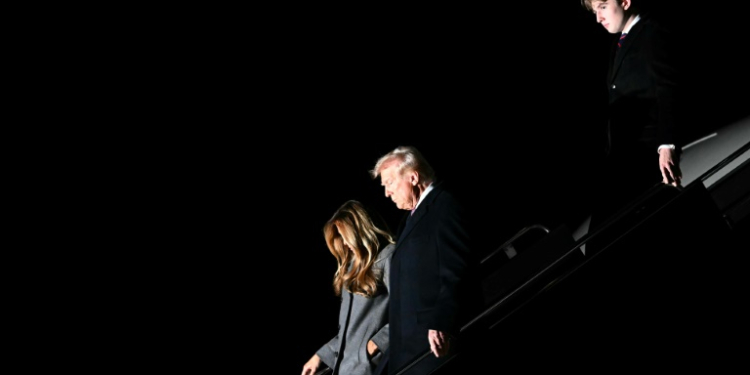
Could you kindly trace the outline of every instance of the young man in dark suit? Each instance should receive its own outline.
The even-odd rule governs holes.
[[[385,195],[393,201],[399,209],[410,211],[400,224],[391,265],[389,319],[390,345],[385,358],[380,362],[376,374],[394,374],[427,353],[433,352],[420,360],[409,370],[409,374],[427,374],[439,367],[455,352],[461,325],[467,322],[478,310],[481,296],[475,270],[479,263],[472,252],[470,231],[464,207],[441,183],[436,182],[435,172],[419,151],[413,147],[398,147],[378,160],[370,175],[375,179],[380,176]]]
[[[580,0],[583,6],[594,13],[597,22],[610,33],[619,36],[613,42],[607,79],[608,92],[606,153],[603,168],[599,169],[596,189],[599,195],[592,214],[589,234],[621,209],[660,182],[679,187],[682,175],[679,167],[680,143],[677,131],[680,126],[680,71],[678,64],[675,35],[650,12],[638,7],[635,0]]]

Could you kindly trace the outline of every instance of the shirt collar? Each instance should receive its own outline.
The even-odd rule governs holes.
[[[424,199],[427,195],[427,194],[433,190],[433,185],[435,185],[431,183],[427,188],[425,188],[424,192],[421,194],[417,204],[414,209],[415,210]]]
[[[627,28],[623,30],[622,34],[627,34],[632,28],[640,19],[640,15],[636,15],[632,22],[630,24]]]

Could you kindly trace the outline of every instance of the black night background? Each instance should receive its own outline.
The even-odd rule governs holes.
[[[400,145],[414,145],[430,160],[440,179],[451,183],[465,200],[480,226],[479,242],[487,252],[530,224],[577,227],[588,214],[588,195],[599,187],[594,177],[600,160],[607,51],[613,39],[577,1],[465,6],[428,4],[430,10],[403,6],[335,9],[330,5],[307,5],[255,15],[266,20],[235,36],[230,25],[212,41],[196,41],[196,51],[210,45],[211,55],[200,57],[210,73],[200,73],[201,86],[177,117],[189,125],[164,141],[166,149],[147,171],[158,182],[150,196],[155,210],[141,215],[142,222],[165,224],[139,300],[134,329],[150,336],[141,344],[154,349],[151,355],[184,368],[228,369],[279,374],[296,374],[321,345],[335,335],[339,302],[330,287],[336,263],[323,242],[322,225],[345,200],[357,199],[381,212],[394,230],[402,214],[368,173],[379,156]],[[748,88],[747,60],[731,44],[742,40],[736,26],[718,21],[724,12],[713,10],[672,13],[665,9],[670,20],[693,35],[686,63],[696,122],[686,132],[686,138],[697,137],[748,115],[747,94],[737,95],[737,87]]]

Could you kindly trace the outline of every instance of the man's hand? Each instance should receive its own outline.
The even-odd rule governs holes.
[[[428,342],[429,340],[431,350],[436,357],[438,358],[447,354],[450,352],[450,336],[443,332],[435,330],[429,330],[428,335]]]
[[[681,186],[681,182],[682,174],[679,165],[679,158],[677,155],[676,151],[668,147],[664,147],[659,150],[659,166],[663,179],[663,183],[677,187]]]

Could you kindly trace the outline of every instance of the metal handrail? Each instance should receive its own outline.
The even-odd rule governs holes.
[[[638,198],[634,200],[620,210],[618,213],[607,220],[597,229],[589,233],[579,240],[574,250],[584,245],[593,237],[608,229],[611,225],[629,213],[644,200],[666,185],[659,182]],[[724,167],[738,158],[744,153],[750,149],[750,141],[725,158],[685,187],[674,187],[681,192],[699,182],[702,183]],[[678,197],[674,197],[663,205],[666,206]],[[629,231],[622,235],[631,232]]]
[[[744,153],[750,149],[750,141],[724,159],[716,165],[700,176],[697,180],[703,182],[705,181],[727,165],[732,162]]]
[[[531,276],[528,280],[519,286],[514,288],[502,298],[459,329],[461,333],[472,327],[483,319],[491,314],[504,305],[515,296],[525,291],[535,281],[545,275],[546,272],[579,250],[586,242],[606,229],[616,221],[627,213],[634,209],[635,205],[629,205],[628,208],[622,211],[617,215],[611,219],[606,221],[598,230],[585,236],[559,258],[540,271]],[[428,350],[395,374],[397,375],[404,375],[411,368],[432,353]],[[592,256],[586,256],[586,259],[581,263],[557,277],[557,281],[562,280],[577,270],[584,264],[591,260]],[[640,202],[645,196],[649,196],[655,192],[657,188],[661,188],[661,184],[655,186],[646,194],[636,201]],[[509,312],[506,317],[520,308],[534,298],[535,295]],[[504,320],[504,317],[490,327],[490,329]],[[639,225],[636,225],[625,233],[624,235],[635,229]],[[601,250],[608,248],[610,246],[605,246]]]
[[[575,243],[573,247],[567,251],[559,258],[551,264],[531,277],[528,281],[515,288],[504,297],[461,328],[460,332],[463,332],[500,307],[513,296],[525,290],[530,283],[539,278],[558,263],[577,251],[594,237],[602,233],[620,219],[624,217],[645,199],[666,186],[672,186],[659,183],[624,208],[611,218],[603,223],[597,230],[589,233]],[[748,142],[685,187],[675,187],[680,192],[691,187],[698,181],[702,183],[727,165],[735,160],[750,148],[750,142]],[[608,244],[595,253],[588,256],[578,265],[568,270],[556,279],[558,281],[562,280],[573,273],[591,260],[593,256],[608,248]],[[613,242],[637,228],[640,224],[660,211],[681,195],[679,193],[648,216],[616,238]],[[409,365],[398,371],[396,375],[401,375],[432,353],[428,350],[424,354],[412,361]],[[521,235],[519,233],[482,260],[482,264]],[[531,227],[524,228],[524,232],[535,228]],[[530,300],[535,297],[531,295]],[[521,307],[514,309],[511,313]]]
[[[503,298],[492,306],[486,309],[475,318],[465,324],[460,328],[459,333],[462,333],[471,328],[484,317],[492,312],[503,302],[530,283],[534,280],[542,273],[540,272],[521,285],[510,292]],[[500,251],[511,244],[526,233],[535,229],[540,229],[549,234],[549,229],[543,225],[539,224],[535,224],[523,228],[489,255],[482,259],[480,263],[484,263]],[[427,350],[421,355],[406,366],[399,370],[395,375],[401,375],[406,373],[410,369],[426,357],[432,354],[431,350]],[[544,268],[546,270],[553,266],[552,265]],[[559,260],[552,263],[556,264]]]
[[[538,224],[533,224],[535,225],[528,226],[522,229],[515,235],[483,259],[481,261],[482,264],[491,258],[497,253],[511,244],[520,237],[527,232],[534,229],[541,229],[548,233],[549,233],[549,229],[542,225]]]

